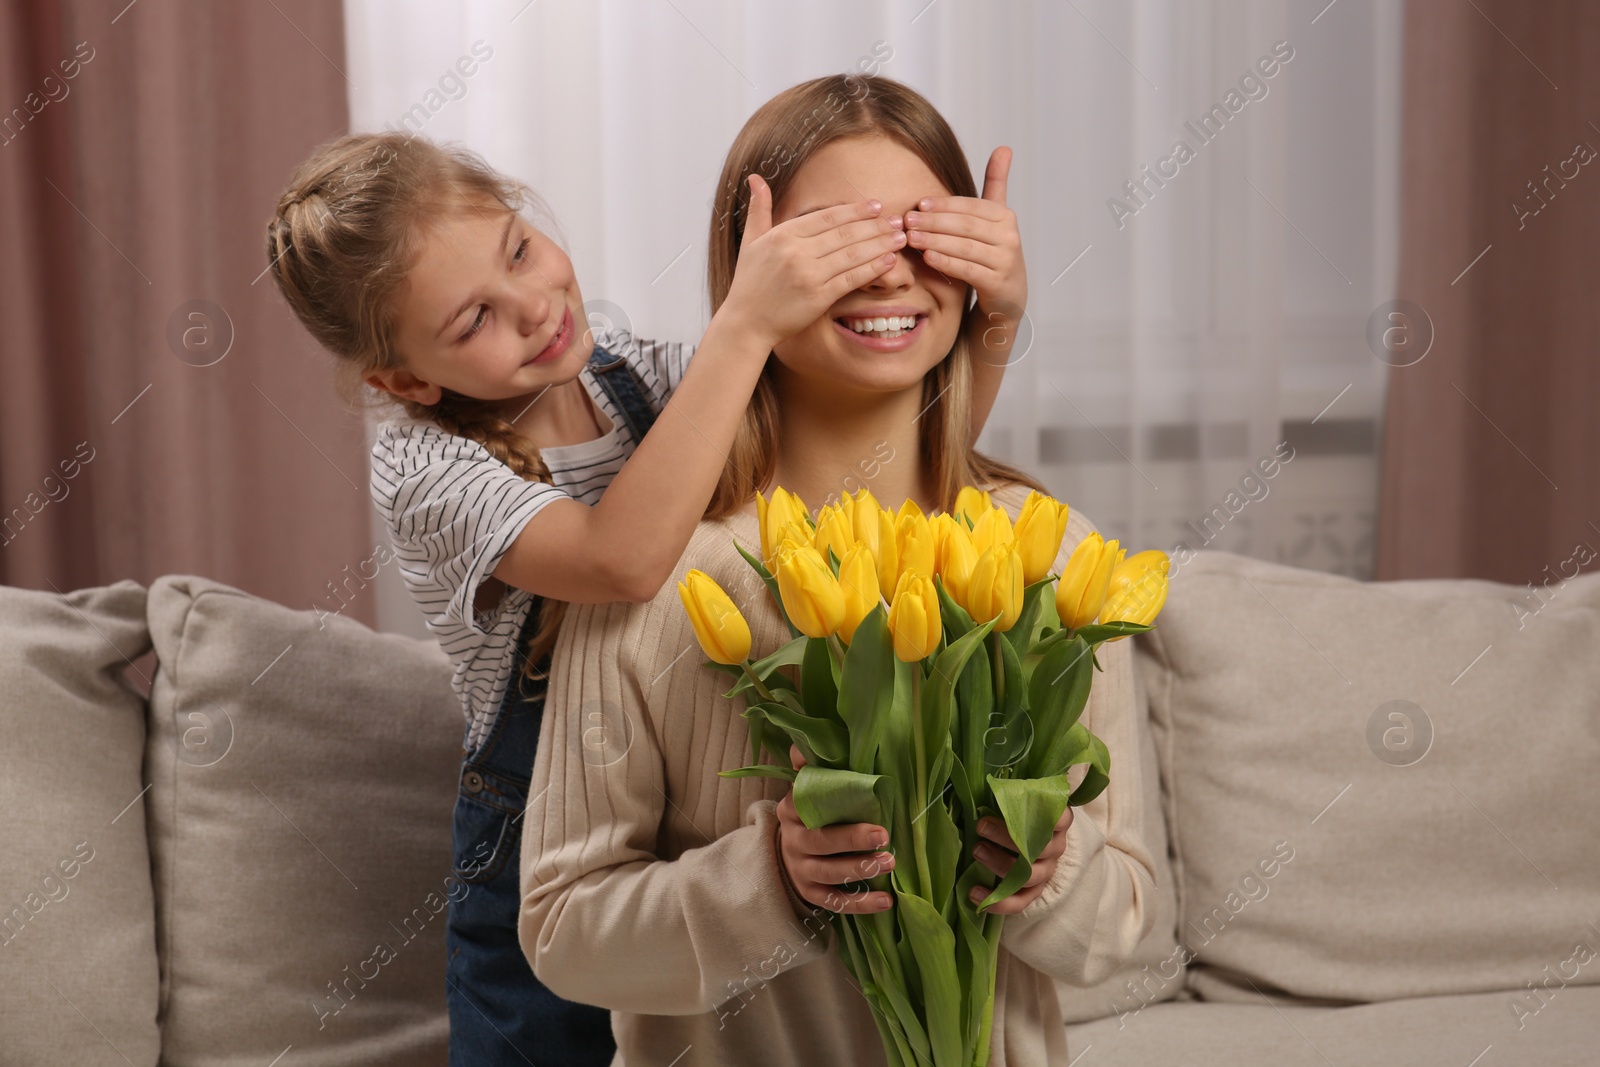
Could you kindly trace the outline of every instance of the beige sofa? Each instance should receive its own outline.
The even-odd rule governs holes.
[[[1074,1065],[1600,1064],[1600,576],[1527,589],[1470,581],[1366,584],[1214,552],[1183,564],[1156,635],[1136,640],[1144,703],[1148,838],[1157,861],[1156,925],[1127,966],[1091,989],[1061,988]],[[444,906],[466,888],[450,877],[448,836],[462,725],[438,647],[336,617],[289,609],[198,577],[173,576],[65,595],[0,589],[0,806],[0,1065],[406,1065],[444,1062]]]

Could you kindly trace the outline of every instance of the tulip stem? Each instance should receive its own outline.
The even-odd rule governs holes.
[[[842,667],[845,654],[845,650],[838,633],[833,633],[826,638],[827,646],[836,666]]]
[[[1006,697],[1004,658],[999,642],[1006,638],[992,630],[986,639],[991,657],[991,671],[997,706],[1003,703]]]
[[[913,663],[911,671],[911,712],[914,746],[916,803],[919,814],[913,821],[913,846],[922,897],[927,898],[933,891],[927,849],[927,823],[920,817],[928,808],[928,770],[921,704],[922,670],[920,663]]]
[[[744,661],[740,665],[746,677],[765,702],[775,702],[776,698],[751,669],[748,661]]]

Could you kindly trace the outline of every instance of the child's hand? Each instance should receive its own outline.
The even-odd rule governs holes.
[[[899,217],[884,218],[878,201],[863,201],[810,212],[773,227],[771,190],[759,175],[751,175],[749,208],[733,282],[719,315],[732,315],[767,342],[767,349],[813,324],[838,300],[889,269],[906,240]]]
[[[1042,894],[1044,886],[1053,875],[1066,845],[1066,835],[1074,816],[1073,807],[1067,807],[1057,824],[1050,841],[1033,864],[1031,874],[1024,886],[1011,896],[986,910],[999,914],[1016,914]],[[979,820],[977,829],[980,835],[988,839],[974,846],[974,857],[997,876],[1003,878],[1018,859],[1015,843],[1007,831],[1002,820],[992,816],[985,816]],[[970,894],[971,901],[975,906],[988,896],[991,890],[975,885]]]
[[[872,913],[884,911],[893,904],[889,892],[848,892],[838,887],[845,883],[863,881],[894,868],[894,855],[872,850],[889,841],[885,828],[869,823],[841,824],[809,830],[796,814],[792,790],[776,805],[780,824],[780,859],[797,894],[812,904],[840,913]],[[806,763],[797,746],[791,747],[791,762],[796,771]]]
[[[947,196],[924,198],[915,210],[904,215],[908,244],[922,253],[927,265],[952,278],[973,285],[977,295],[976,338],[974,357],[1004,365],[1027,301],[1027,279],[1016,215],[1006,207],[1006,188],[1013,154],[1007,146],[996,147],[987,166],[981,198]]]

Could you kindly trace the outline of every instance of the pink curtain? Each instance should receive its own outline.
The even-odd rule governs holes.
[[[1378,521],[1376,578],[1464,576],[1543,586],[1600,561],[1600,203],[1600,7],[1582,0],[1521,3],[1511,0],[1410,0],[1405,13],[1400,295],[1423,308],[1433,327],[1432,346],[1417,364],[1390,369]]]
[[[347,579],[373,554],[362,422],[333,395],[328,358],[301,330],[265,276],[264,224],[291,169],[313,146],[346,130],[348,121],[341,6],[334,0],[218,4],[156,0],[27,0],[0,8],[0,269],[0,421],[0,577],[10,585],[63,590],[177,572],[202,574],[296,608],[338,608],[370,624],[376,619],[371,589],[334,597],[327,584]]]

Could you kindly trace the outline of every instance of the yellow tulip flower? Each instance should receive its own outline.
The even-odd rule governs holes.
[[[964,517],[972,523],[976,522],[981,515],[993,507],[989,493],[972,486],[965,486],[958,493],[952,513],[958,517]],[[966,521],[961,524],[971,530]]]
[[[811,528],[802,522],[790,521],[773,532],[773,558],[767,562],[769,571],[774,573],[775,559],[785,545],[814,547],[814,533]]]
[[[978,556],[972,571],[966,599],[963,603],[976,624],[999,618],[994,629],[1000,632],[1010,630],[1020,615],[1024,591],[1022,558],[1015,542],[988,547]]]
[[[758,524],[761,536],[761,546],[762,560],[769,568],[779,546],[782,542],[781,531],[792,522],[806,532],[805,543],[810,543],[809,511],[799,497],[780,487],[775,488],[770,501],[757,492]]]
[[[845,610],[838,632],[844,642],[850,643],[857,628],[865,617],[882,601],[875,560],[865,542],[856,541],[845,553],[841,560],[838,580],[844,599]]]
[[[826,505],[819,511],[816,528],[813,535],[813,545],[827,560],[827,552],[831,548],[835,557],[841,560],[856,540],[848,516],[839,505]]]
[[[1089,535],[1077,546],[1064,569],[1056,590],[1056,603],[1058,615],[1063,625],[1070,629],[1076,629],[1091,623],[1100,613],[1112,569],[1121,561],[1122,552],[1116,539],[1105,542],[1097,532]]]
[[[1059,550],[1068,520],[1069,507],[1065,504],[1032,490],[1021,510],[1013,531],[1022,557],[1025,585],[1031,585],[1043,579],[1049,572]]]
[[[891,602],[888,619],[895,656],[903,662],[916,662],[932,654],[937,647],[941,634],[940,608],[936,589],[928,575],[912,570],[902,572]]]
[[[869,490],[864,487],[856,493],[844,495],[839,506],[845,513],[850,522],[852,531],[857,540],[867,541],[870,548],[874,544],[870,538],[875,535],[878,528],[878,513],[883,510]]]
[[[908,499],[909,512],[904,506],[896,520],[895,539],[898,570],[894,587],[898,588],[899,577],[909,571],[916,571],[924,575],[933,575],[937,560],[937,548],[933,531],[928,521],[917,506]]]
[[[884,512],[870,492],[864,488],[853,495],[847,495],[840,504],[849,522],[854,540],[864,544],[874,561],[874,566],[878,573],[880,590],[885,586],[883,551],[886,538],[892,558],[893,552],[893,525],[892,514]],[[891,564],[889,578],[895,577]]]
[[[895,587],[899,574],[899,553],[893,515],[888,511],[879,509],[876,516],[876,534],[870,538],[864,535],[859,538],[871,546],[875,558],[880,590],[891,590]]]
[[[942,531],[943,537],[939,545],[937,572],[949,594],[959,604],[966,606],[969,585],[978,556],[971,539],[970,533],[964,524],[946,515],[940,515],[940,519],[948,519],[948,525]]]
[[[845,599],[839,583],[826,560],[813,546],[791,543],[780,545],[775,562],[775,575],[784,609],[795,626],[808,637],[826,638],[838,630],[845,613]]]
[[[745,619],[722,588],[705,572],[693,568],[678,585],[678,590],[700,645],[707,656],[715,662],[728,665],[737,665],[748,660],[751,647],[751,632]]]
[[[1104,623],[1120,621],[1149,625],[1154,621],[1164,604],[1167,595],[1168,581],[1164,567],[1146,566],[1135,578],[1115,593],[1107,597],[1100,613],[1100,621]],[[1117,636],[1113,641],[1123,639]]]
[[[971,535],[974,548],[979,554],[992,547],[1003,546],[1014,541],[1015,537],[1009,516],[1002,508],[992,507],[977,516]]]
[[[1147,570],[1158,570],[1164,579],[1167,575],[1170,567],[1170,560],[1166,553],[1158,549],[1154,549],[1141,552],[1127,558],[1113,569],[1107,588],[1107,598],[1109,599],[1131,584],[1141,579]]]
[[[953,531],[968,533],[966,526],[951,514],[941,512],[928,519],[929,530],[933,536],[935,548],[935,574],[942,571],[948,539]]]

